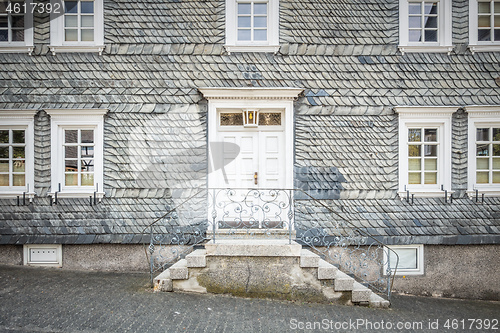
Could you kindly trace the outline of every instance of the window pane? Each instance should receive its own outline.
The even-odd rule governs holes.
[[[437,3],[435,2],[433,3],[425,3],[424,8],[424,14],[429,15],[436,15],[437,13]]]
[[[492,179],[493,177],[492,182],[492,183],[496,183],[494,184],[500,183],[500,172],[493,172],[492,175],[493,173]]]
[[[18,158],[25,158],[25,147],[13,147],[13,158],[17,159]]]
[[[81,27],[93,27],[94,25],[94,16],[92,15],[86,15],[81,17]]]
[[[500,1],[495,1],[494,6],[494,13],[500,13]]]
[[[258,125],[267,126],[277,126],[281,125],[281,113],[260,113],[259,116],[259,121]]]
[[[6,12],[7,2],[5,1],[6,2],[2,1],[0,3],[0,13],[8,13]]]
[[[66,29],[65,32],[65,41],[78,41],[78,30],[74,29]]]
[[[0,16],[0,27],[4,28],[8,28],[8,17],[6,16]]]
[[[494,29],[494,41],[500,41],[500,29],[496,29],[495,31]]]
[[[13,130],[13,143],[24,143],[25,141],[25,131],[23,130]]]
[[[81,41],[94,41],[94,30],[92,29],[82,29],[81,32]]]
[[[78,174],[65,174],[65,185],[68,186],[78,186]]]
[[[417,269],[417,249],[407,248],[408,249],[400,248],[398,249],[394,249],[394,250],[397,254],[399,258],[397,269]],[[390,259],[392,261],[390,262],[395,264],[397,261],[396,255],[391,252],[391,257]]]
[[[94,13],[94,2],[92,1],[81,1],[81,13],[86,14],[90,13]]]
[[[251,17],[249,16],[242,16],[238,17],[238,27],[242,27],[249,28],[251,27]]]
[[[66,1],[64,2],[65,6],[65,13],[77,13],[77,1]]]
[[[242,41],[246,41],[251,39],[251,35],[250,30],[243,30],[239,29],[238,32],[238,40]]]
[[[489,156],[489,145],[487,144],[485,145],[477,145],[477,150],[476,148],[477,153],[476,156]]]
[[[13,177],[13,186],[25,186],[25,174],[14,174]]]
[[[267,17],[255,17],[254,20],[254,27],[259,28],[266,28],[267,26]]]
[[[409,170],[415,171],[416,170],[421,170],[421,160],[419,159],[409,159]]]
[[[476,183],[481,184],[489,183],[489,172],[477,172],[476,175]]]
[[[489,169],[489,159],[487,158],[477,158],[476,161],[477,163],[476,168],[481,170],[485,170]]]
[[[258,3],[254,4],[254,14],[259,15],[266,15],[267,13],[267,4],[265,3]]]
[[[478,13],[490,13],[490,5],[489,1],[487,2],[478,2]]]
[[[489,141],[489,128],[477,128],[476,131],[476,140],[479,141]]]
[[[0,130],[0,143],[9,143],[9,131],[7,130]]]
[[[0,30],[0,42],[7,42],[8,40],[8,31],[6,30]]]
[[[409,129],[408,134],[408,141],[411,142],[420,142],[421,140],[421,129]]]
[[[409,28],[421,28],[421,17],[419,16],[410,16],[409,19]]]
[[[245,3],[241,4],[238,4],[238,14],[251,14],[251,4],[249,3]]]
[[[9,158],[9,147],[0,147],[0,158]]]
[[[478,40],[481,41],[490,41],[491,39],[491,30],[489,29],[478,29]]]
[[[94,184],[94,175],[92,174],[81,174],[81,186],[93,186]]]
[[[427,17],[425,20],[425,28],[436,28],[437,30],[437,26],[438,18],[436,17]]]
[[[493,141],[500,141],[500,128],[493,128]]]
[[[427,142],[437,142],[437,129],[425,129],[424,132],[424,141]]]
[[[15,29],[17,30],[12,30],[12,41],[24,41],[24,29]]]
[[[81,158],[93,158],[94,156],[94,147],[90,146],[82,146],[81,149]]]
[[[82,160],[81,163],[81,171],[84,172],[93,172],[94,170],[94,161],[92,160]]]
[[[486,16],[482,15],[478,17],[478,27],[490,27],[490,16],[488,15]]]
[[[12,25],[10,26],[17,28],[24,28],[24,15],[20,16],[14,16],[13,14],[12,19]]]
[[[74,172],[78,171],[77,169],[77,165],[78,161],[76,160],[65,160],[65,171],[70,172]]]
[[[234,126],[243,125],[243,117],[241,113],[221,113],[220,118],[220,125],[223,126]]]
[[[409,156],[412,157],[420,157],[421,155],[421,146],[417,145],[409,145]]]
[[[419,3],[411,3],[407,6],[409,6],[409,14],[421,14],[421,4]]]
[[[498,170],[500,170],[500,158],[493,158],[492,165],[493,163],[493,169]]]
[[[409,173],[409,184],[421,184],[421,174],[420,172],[418,173]]]
[[[424,148],[424,155],[427,156],[433,157],[437,157],[437,146],[435,145],[425,145]]]
[[[94,131],[92,130],[81,130],[81,143],[93,143],[94,141]]]
[[[261,30],[255,30],[254,33],[254,40],[259,41],[263,41],[267,40],[267,30],[265,29]]]
[[[77,143],[78,135],[78,131],[76,130],[65,130],[65,143]]]
[[[425,30],[425,41],[428,42],[437,42],[437,30]]]
[[[75,159],[78,158],[78,150],[76,146],[67,146],[63,149],[65,149],[65,158],[71,158]]]
[[[425,159],[424,162],[424,170],[434,171],[437,170],[437,159]]]
[[[492,145],[493,147],[493,156],[500,156],[500,144],[494,144]]]
[[[7,174],[0,174],[0,186],[9,186],[9,175]]]
[[[77,27],[78,25],[78,17],[75,15],[65,15],[65,27]]]
[[[420,42],[422,37],[421,32],[421,30],[410,30],[409,33],[409,41],[412,42]]]
[[[437,173],[424,172],[424,183],[427,184],[437,184]]]
[[[14,160],[13,163],[13,172],[25,172],[25,161],[23,160]]]
[[[494,18],[494,27],[496,28],[500,27],[500,15],[496,15]]]
[[[7,160],[0,160],[0,172],[9,172],[9,161]]]

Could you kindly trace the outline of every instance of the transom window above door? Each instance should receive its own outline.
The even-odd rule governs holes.
[[[219,126],[240,126],[247,127],[270,126],[282,126],[282,112],[274,112],[255,110],[250,110],[246,109],[239,112],[220,112],[219,117]]]

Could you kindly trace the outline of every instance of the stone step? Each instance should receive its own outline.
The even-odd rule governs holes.
[[[247,239],[243,240],[233,239],[219,239],[215,244],[211,241],[205,244],[206,254],[208,256],[245,256],[268,257],[292,257],[290,256],[300,257],[301,249],[301,245],[293,241],[289,245],[289,241],[284,239]]]
[[[352,291],[352,302],[355,303],[365,302],[369,302],[372,294],[372,290],[355,281],[353,284]]]
[[[332,280],[336,278],[337,272],[338,271],[337,267],[336,267],[322,259],[318,259],[318,279],[321,280]]]
[[[337,291],[352,291],[353,289],[354,282],[355,282],[353,278],[350,277],[346,274],[339,270],[338,269],[334,280],[334,290]]]
[[[386,300],[380,296],[372,292],[372,294],[370,297],[369,306],[375,308],[387,308],[390,306],[390,302],[387,300]]]
[[[301,249],[300,258],[300,267],[305,268],[314,268],[318,267],[319,262],[320,258],[318,255],[306,249]]]
[[[170,272],[170,279],[175,280],[183,280],[188,279],[189,272],[186,259],[181,259],[173,265],[168,269]]]
[[[197,249],[192,252],[186,256],[187,263],[187,267],[190,268],[201,268],[206,267],[206,250],[204,249]]]
[[[169,269],[167,269],[156,277],[154,279],[154,290],[155,292],[160,291],[165,292],[169,292],[173,291],[173,284],[171,279],[170,278],[170,273]]]

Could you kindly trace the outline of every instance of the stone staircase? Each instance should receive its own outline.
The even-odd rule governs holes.
[[[363,305],[373,307],[389,307],[390,303],[340,270],[335,266],[323,260],[317,255],[294,242],[290,243],[284,239],[220,239],[214,245],[212,241],[206,244],[204,249],[195,250],[163,272],[154,279],[154,291],[178,291],[204,293],[224,293],[236,296],[266,298],[299,301],[353,305]]]

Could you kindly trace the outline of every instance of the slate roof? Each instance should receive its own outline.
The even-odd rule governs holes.
[[[0,54],[0,109],[106,108],[104,179],[106,196],[101,204],[92,207],[83,199],[62,199],[58,206],[50,206],[46,196],[50,186],[50,119],[43,110],[35,118],[35,165],[37,198],[32,206],[17,207],[15,200],[0,200],[0,244],[20,244],[28,242],[87,243],[141,243],[140,231],[173,203],[172,197],[187,197],[192,191],[182,190],[206,185],[206,123],[207,103],[197,89],[201,87],[297,87],[306,89],[295,103],[295,185],[324,200],[334,207],[346,206],[347,218],[391,242],[456,243],[499,243],[498,198],[487,198],[483,205],[465,197],[467,177],[467,114],[461,109],[453,115],[452,181],[456,199],[453,204],[443,204],[441,199],[416,198],[412,207],[396,196],[398,180],[397,116],[392,109],[398,105],[429,105],[433,106],[500,105],[500,52],[479,52],[472,55],[468,49],[468,0],[453,0],[453,41],[455,48],[451,54],[419,53],[401,54],[398,50],[398,0],[320,0],[316,1],[294,0],[280,2],[280,51],[276,54],[226,52],[224,48],[225,29],[224,0],[200,1],[189,0],[125,1],[104,0],[105,22],[105,49],[102,56],[91,53],[49,53],[49,18],[45,15],[35,17],[35,50],[33,54]]]

